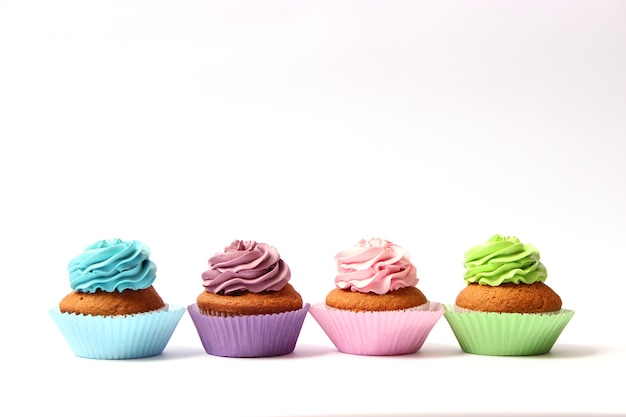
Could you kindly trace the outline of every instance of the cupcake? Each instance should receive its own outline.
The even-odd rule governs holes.
[[[416,268],[405,249],[387,240],[375,238],[368,240],[361,240],[352,247],[340,252],[335,256],[338,272],[335,278],[335,286],[327,295],[325,301],[312,305],[309,311],[338,350],[344,353],[373,356],[410,354],[417,352],[422,346],[431,330],[442,315],[444,310],[440,303],[430,301],[416,286],[419,280],[416,273]]]
[[[235,240],[221,252],[216,253],[208,262],[210,268],[201,274],[203,290],[196,298],[196,302],[187,307],[204,349],[208,354],[227,357],[263,357],[284,355],[293,352],[309,307],[290,283],[291,269],[281,257],[276,248],[265,243],[250,241]]]
[[[76,356],[95,359],[127,359],[153,356],[162,353],[185,311],[184,306],[171,306],[165,303],[153,286],[156,276],[156,266],[149,258],[151,251],[146,245],[138,241],[123,241],[119,239],[99,241],[87,247],[84,251],[69,262],[68,268],[71,291],[49,313]]]
[[[547,276],[547,269],[540,260],[540,253],[533,245],[521,243],[517,237],[507,237],[500,235],[493,235],[487,242],[474,246],[465,253],[464,265],[466,269],[464,277],[466,285],[458,294],[454,305],[446,305],[444,316],[451,327],[463,351],[476,354],[502,356],[516,356],[544,354],[550,351],[559,336],[575,312],[562,308],[562,301],[559,295],[545,283]]]

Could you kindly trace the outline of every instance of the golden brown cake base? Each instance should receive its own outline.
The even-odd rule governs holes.
[[[456,299],[456,305],[463,308],[479,311],[492,312],[521,313],[534,313],[551,312],[560,310],[562,306],[561,298],[548,286],[541,282],[530,284],[524,284],[504,283],[498,286],[493,286],[471,283],[459,293]]]
[[[139,290],[127,289],[121,292],[107,292],[98,290],[94,293],[71,292],[60,301],[59,306],[62,313],[72,313],[88,315],[108,316],[133,314],[147,312],[157,310],[162,308],[166,305],[154,288],[151,286],[145,289]]]
[[[346,310],[358,311],[382,311],[401,310],[418,306],[426,303],[427,299],[423,293],[415,287],[405,287],[385,294],[367,293],[356,292],[348,289],[347,290],[336,288],[330,291],[326,298],[326,304],[330,307]]]
[[[279,313],[298,310],[303,307],[303,301],[299,293],[295,290],[291,284],[287,284],[280,291],[267,291],[259,293],[254,293],[246,291],[240,291],[233,294],[225,295],[212,293],[204,290],[197,298],[197,305],[200,312],[210,315],[246,315],[269,314]]]

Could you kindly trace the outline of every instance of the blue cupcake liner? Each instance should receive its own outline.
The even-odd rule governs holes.
[[[92,359],[133,359],[154,356],[162,353],[185,312],[184,306],[173,306],[169,305],[162,309],[152,312],[129,315],[111,316],[95,316],[61,312],[58,306],[49,310],[49,314],[59,329],[72,350],[77,356]]]

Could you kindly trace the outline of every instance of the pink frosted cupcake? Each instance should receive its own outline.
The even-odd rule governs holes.
[[[329,292],[324,303],[312,305],[309,311],[339,351],[346,353],[364,355],[396,355],[414,353],[420,349],[433,327],[443,314],[445,308],[439,303],[430,301],[416,286],[419,280],[416,275],[416,268],[411,262],[408,254],[405,249],[391,242],[378,238],[367,240],[362,240],[353,247],[338,253],[335,257],[338,269],[338,273],[335,279],[336,288]]]
[[[239,357],[258,357],[283,355],[293,352],[309,306],[303,302],[302,297],[289,282],[291,277],[291,270],[274,247],[267,244],[248,241],[234,240],[223,252],[219,252],[209,259],[209,269],[202,274],[203,291],[197,296],[196,303],[188,306],[188,310],[193,321],[206,352],[216,356]]]

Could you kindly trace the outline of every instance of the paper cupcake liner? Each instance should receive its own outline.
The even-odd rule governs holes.
[[[329,307],[324,303],[319,303],[312,306],[309,311],[335,346],[340,352],[359,355],[374,356],[383,356],[409,354],[417,352],[422,346],[433,327],[444,313],[444,307],[438,302],[428,302],[423,305],[415,308],[396,311],[366,312],[356,312],[336,309]]]
[[[93,359],[130,359],[154,356],[162,353],[185,311],[184,306],[167,306],[163,309],[153,312],[121,316],[97,316],[68,313],[62,313],[58,306],[49,310],[49,314],[59,329],[72,350],[77,356]]]
[[[448,322],[461,348],[465,352],[474,354],[498,356],[524,356],[545,354],[551,350],[563,330],[574,315],[574,311],[563,309],[559,311],[550,313],[510,313],[482,312],[463,309],[455,305],[446,305],[444,316]]]
[[[309,305],[305,303],[302,308],[298,310],[275,314],[246,315],[226,317],[204,315],[198,309],[197,304],[192,304],[187,307],[202,344],[206,352],[211,355],[227,357],[264,357],[285,355],[294,351]]]

